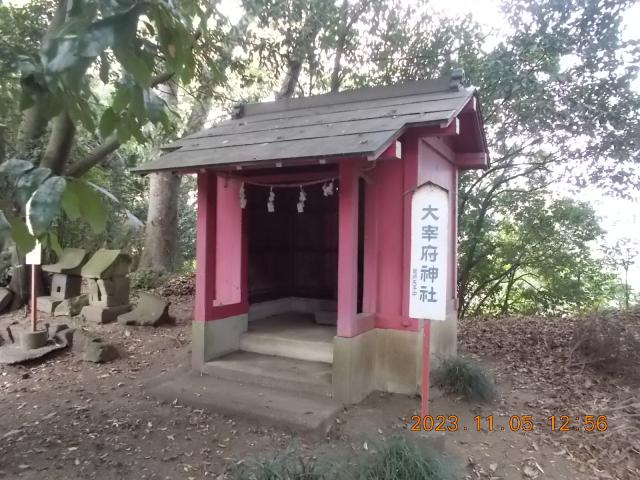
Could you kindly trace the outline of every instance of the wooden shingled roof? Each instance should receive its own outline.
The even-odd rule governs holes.
[[[269,102],[239,105],[233,118],[166,146],[162,156],[137,168],[136,172],[145,173],[156,171],[191,171],[205,167],[260,163],[258,162],[359,156],[374,159],[380,154],[410,126],[448,126],[476,94],[475,89],[462,88],[457,82],[447,79],[411,82],[393,86],[365,88],[337,93]]]

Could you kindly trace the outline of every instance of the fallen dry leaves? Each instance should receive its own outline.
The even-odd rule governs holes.
[[[596,322],[621,322],[627,331],[636,336],[640,330],[640,311],[623,313],[612,313],[572,318],[538,317],[479,318],[462,321],[459,338],[461,350],[494,360],[494,369],[499,382],[511,384],[513,388],[536,392],[536,399],[528,403],[531,412],[512,412],[534,414],[543,419],[552,415],[567,415],[573,418],[585,415],[607,415],[608,425],[607,431],[587,433],[583,431],[552,432],[548,426],[542,438],[566,457],[578,461],[580,469],[598,479],[637,480],[640,476],[640,368],[615,372],[595,369],[592,361],[576,349],[582,326]],[[524,478],[536,478],[541,472],[532,464],[527,464],[523,470]]]

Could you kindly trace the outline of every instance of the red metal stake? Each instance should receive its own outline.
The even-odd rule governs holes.
[[[35,332],[37,323],[37,307],[36,284],[36,265],[32,263],[31,276],[31,323],[32,331]]]
[[[421,397],[421,415],[423,418],[427,415],[428,407],[429,377],[430,336],[430,320],[426,319],[425,318],[423,328],[423,337],[422,360],[422,374]]]

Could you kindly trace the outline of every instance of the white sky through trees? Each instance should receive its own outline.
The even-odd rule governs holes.
[[[635,240],[640,244],[640,192],[634,191],[628,193],[633,199],[613,198],[603,190],[595,187],[577,189],[567,184],[559,184],[552,189],[558,197],[565,196],[569,190],[574,198],[587,201],[593,206],[601,220],[601,225],[606,230],[605,243],[613,246],[618,240],[628,238]],[[510,28],[500,9],[501,0],[429,0],[428,4],[430,9],[443,16],[461,16],[470,15],[488,31],[486,48],[490,49],[509,33]],[[624,14],[623,38],[627,40],[640,39],[640,1]],[[243,14],[238,0],[222,0],[220,10],[235,23]],[[630,270],[629,279],[635,290],[640,290],[640,255]],[[408,4],[423,3],[413,0],[405,0]],[[640,92],[640,80],[637,87]]]

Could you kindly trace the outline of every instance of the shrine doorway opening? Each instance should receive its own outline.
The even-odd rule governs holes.
[[[245,215],[247,232],[249,320],[248,331],[241,339],[241,348],[263,353],[331,363],[333,354],[333,338],[336,334],[338,282],[338,224],[339,184],[336,171],[327,169],[309,173],[305,180],[299,181],[302,186],[287,180],[288,174],[283,175],[284,181],[272,184],[258,181],[244,184],[244,193],[246,200]],[[359,215],[358,288],[358,310],[362,310],[363,240],[363,215]],[[277,344],[288,344],[288,351],[282,351]],[[302,342],[297,353],[292,345],[298,341]]]

